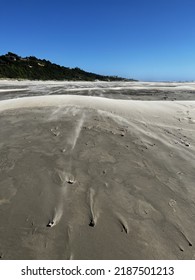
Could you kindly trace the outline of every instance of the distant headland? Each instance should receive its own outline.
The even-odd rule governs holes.
[[[8,52],[7,54],[0,56],[0,78],[22,79],[35,80],[61,80],[90,81],[94,81],[98,80],[103,81],[136,81],[132,79],[128,79],[116,76],[106,76],[93,73],[87,72],[77,67],[76,68],[72,68],[61,66],[44,59],[40,59],[35,57],[36,56],[22,57],[12,52]]]

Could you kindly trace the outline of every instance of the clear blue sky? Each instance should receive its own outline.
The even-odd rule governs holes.
[[[130,77],[142,80],[195,80],[195,0],[108,0],[67,0],[1,0],[0,7],[0,55],[10,51],[22,56],[34,55],[40,58],[46,58],[58,64],[70,67],[79,67],[85,70],[98,73]]]

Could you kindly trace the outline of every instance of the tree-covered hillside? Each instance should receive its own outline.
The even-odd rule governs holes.
[[[119,77],[113,76],[104,76],[92,73],[86,72],[78,68],[71,68],[60,66],[44,59],[39,59],[33,56],[23,58],[13,53],[9,52],[5,55],[0,56],[0,78],[26,79],[33,80],[79,80],[92,81],[96,80],[107,81],[113,81],[128,80]]]

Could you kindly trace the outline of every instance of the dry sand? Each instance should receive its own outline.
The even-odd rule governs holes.
[[[99,81],[93,82],[79,81],[28,81],[4,80],[0,80],[0,100],[2,100],[28,96],[53,95],[65,95],[69,94],[89,96],[96,96],[110,98],[114,99],[145,100],[195,100],[195,82],[176,83],[172,82],[126,82],[105,82]]]
[[[0,102],[0,258],[5,259],[195,259],[195,105],[195,101],[139,101],[113,100],[96,97],[74,96],[52,96],[48,97],[31,97]]]

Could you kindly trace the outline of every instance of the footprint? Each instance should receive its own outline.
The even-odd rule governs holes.
[[[128,229],[125,225],[125,224],[121,222],[122,230],[123,231],[127,234],[128,234]]]
[[[53,135],[57,137],[58,135],[59,137],[60,133],[58,130],[58,127],[54,127],[56,128],[52,128],[51,131]]]
[[[67,177],[66,182],[69,184],[74,184],[75,183],[74,179],[68,178]]]
[[[52,220],[48,222],[50,223],[47,224],[47,227],[53,227],[54,225],[54,221]]]
[[[117,213],[118,222],[119,222],[121,228],[121,232],[125,232],[127,235],[129,232],[129,227],[127,222],[124,217],[123,217],[119,214]]]
[[[47,224],[47,227],[52,227],[58,224],[60,221],[63,214],[63,206],[62,202],[64,201],[61,201],[54,210],[54,213],[52,219],[51,218]]]
[[[89,225],[91,227],[95,227],[95,223],[93,219],[93,217],[91,217]]]
[[[172,208],[174,212],[176,212],[175,205],[176,207],[177,203],[174,199],[170,199],[168,203],[168,205]]]
[[[99,211],[97,208],[95,212],[95,190],[90,188],[89,191],[89,206],[90,210],[89,208],[90,212],[89,221],[90,221],[89,224],[90,227],[95,227],[96,223],[97,225],[97,220],[99,216]]]
[[[63,186],[65,184],[63,183],[74,184],[76,181],[73,175],[71,174],[67,174],[66,171],[59,170],[55,170],[53,177],[53,180],[58,184]]]
[[[69,173],[70,174],[66,174],[65,177],[65,179],[66,183],[70,184],[74,184],[76,181],[73,175]],[[65,172],[64,173],[65,175]]]
[[[189,247],[192,247],[193,245],[186,235],[184,233],[182,229],[178,227],[177,226],[177,230],[179,233],[183,238],[185,240]]]
[[[190,145],[190,143],[182,139],[180,139],[180,143],[186,146],[187,147],[191,146]]]
[[[184,248],[180,245],[178,246],[180,251],[183,252],[184,252]]]
[[[189,119],[189,124],[195,124],[195,120],[191,119]]]

